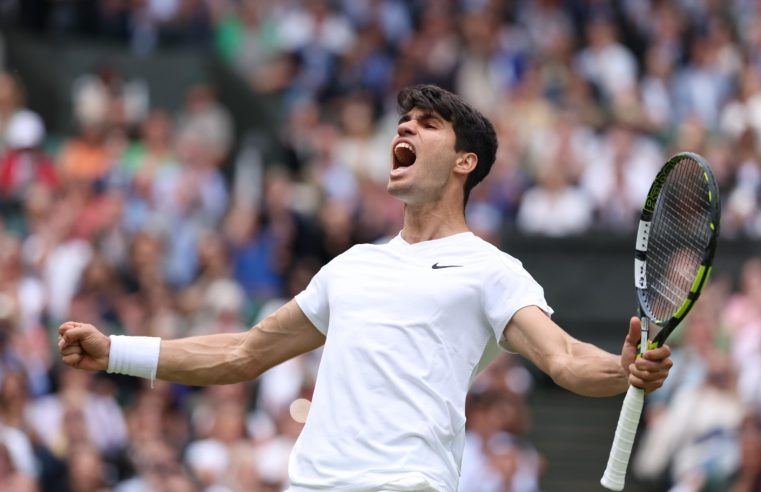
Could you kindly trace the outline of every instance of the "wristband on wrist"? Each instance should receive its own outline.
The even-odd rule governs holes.
[[[155,380],[159,358],[161,338],[157,337],[110,335],[111,342],[107,372],[139,377],[151,380],[151,388]]]

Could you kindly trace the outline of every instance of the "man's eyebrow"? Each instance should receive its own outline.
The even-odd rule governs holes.
[[[414,119],[421,121],[429,120],[444,121],[443,117],[442,117],[435,112],[430,110],[423,110],[416,115]],[[398,123],[401,124],[408,121],[412,119],[411,113],[408,112],[400,117]]]
[[[424,121],[428,121],[432,120],[438,122],[443,122],[444,118],[437,113],[432,111],[425,111],[418,116],[418,120]]]

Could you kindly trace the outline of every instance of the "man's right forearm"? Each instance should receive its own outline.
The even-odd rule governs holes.
[[[161,344],[158,368],[156,376],[160,379],[190,385],[230,384],[253,379],[261,373],[253,359],[245,353],[245,342],[249,332],[243,333],[230,333],[200,336],[173,340],[162,340]]]

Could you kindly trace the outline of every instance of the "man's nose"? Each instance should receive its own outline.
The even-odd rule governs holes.
[[[414,134],[416,131],[416,123],[413,119],[399,123],[397,129],[397,133],[401,136]]]

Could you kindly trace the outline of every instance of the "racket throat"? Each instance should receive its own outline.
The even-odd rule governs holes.
[[[650,319],[646,316],[641,318],[641,337],[639,351],[640,355],[644,353],[648,348],[649,342],[649,329]]]

